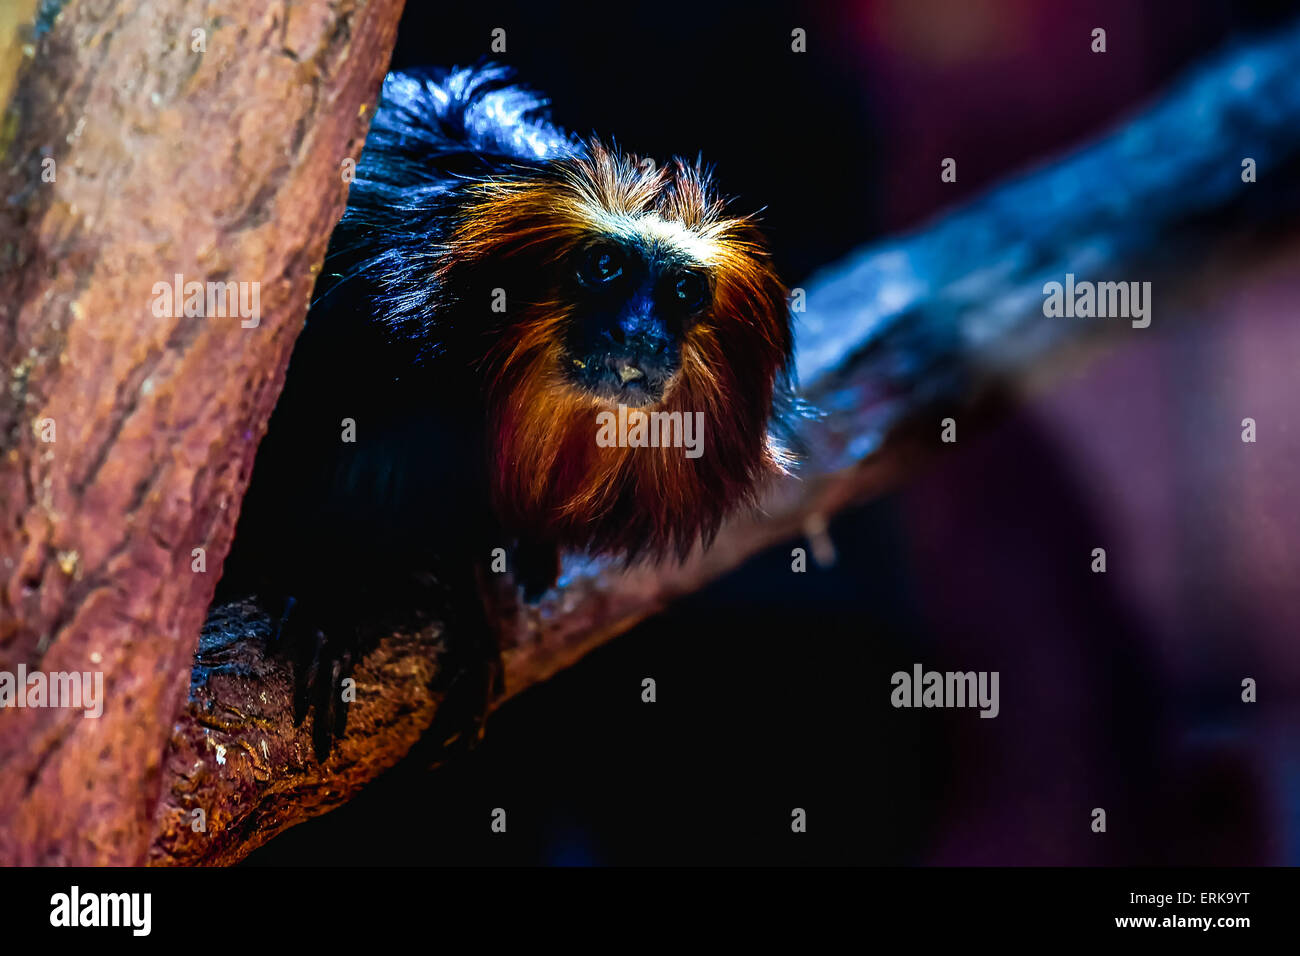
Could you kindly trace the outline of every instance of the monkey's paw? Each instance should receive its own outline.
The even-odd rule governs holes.
[[[281,609],[277,619],[273,618],[272,650],[283,655],[291,662],[294,678],[294,724],[299,727],[311,711],[313,748],[318,761],[323,762],[328,756],[335,740],[345,733],[349,703],[344,690],[344,682],[352,677],[356,647],[354,628],[350,622],[334,613],[323,613],[327,610],[314,601],[284,597],[279,602]]]
[[[467,654],[438,682],[444,688],[434,720],[424,738],[436,749],[428,761],[435,766],[448,756],[473,749],[483,738],[492,703],[503,691],[503,669],[499,650]]]

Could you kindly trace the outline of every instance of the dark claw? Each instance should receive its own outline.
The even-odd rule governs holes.
[[[339,739],[345,734],[349,707],[349,702],[342,699],[342,681],[353,676],[353,654],[351,650],[345,650],[339,657],[339,675],[336,685],[334,719],[332,731],[333,739]]]
[[[470,574],[450,578],[452,593],[473,595],[473,599],[456,602],[449,628],[449,646],[438,658],[438,670],[433,689],[442,695],[432,724],[423,737],[412,765],[428,767],[443,762],[449,755],[469,751],[482,740],[492,702],[504,692],[504,672],[497,633],[490,623],[474,577]]]
[[[429,760],[436,764],[449,755],[465,752],[474,748],[483,738],[492,701],[503,692],[503,671],[499,653],[472,654],[453,674],[447,684],[433,721],[425,738],[434,749]]]
[[[351,675],[351,651],[345,650],[336,654],[327,638],[321,645],[321,659],[313,690],[314,708],[312,731],[314,750],[318,761],[322,762],[328,757],[334,741],[342,736],[346,727],[348,703],[342,699],[342,681]]]
[[[329,756],[333,742],[345,732],[348,706],[342,699],[342,681],[353,674],[353,653],[345,643],[333,639],[317,624],[310,603],[305,605],[290,596],[279,602],[282,610],[273,632],[271,645],[274,650],[285,655],[291,663],[294,675],[294,726],[301,726],[309,712],[313,712],[312,727],[313,747],[318,760],[323,761]],[[330,628],[347,632],[349,624],[337,619]]]

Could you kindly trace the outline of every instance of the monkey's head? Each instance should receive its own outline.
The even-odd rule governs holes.
[[[678,161],[663,169],[593,143],[579,156],[469,187],[447,251],[444,281],[461,290],[460,322],[487,315],[493,324],[483,353],[494,503],[507,528],[564,546],[624,555],[686,553],[697,539],[710,540],[729,510],[752,499],[761,480],[788,467],[787,453],[770,436],[775,397],[789,386],[792,334],[785,289],[775,274],[754,219],[730,214],[704,169]],[[657,448],[616,422],[639,420],[660,435]],[[697,446],[689,456],[679,440],[684,426]],[[618,441],[599,440],[602,425],[614,428]]]

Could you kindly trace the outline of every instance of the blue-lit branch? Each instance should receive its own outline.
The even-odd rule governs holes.
[[[798,336],[798,373],[808,393],[829,414],[825,425],[841,435],[836,460],[821,462],[820,468],[845,467],[878,450],[893,425],[924,403],[965,395],[982,375],[1022,367],[1070,337],[1093,330],[1109,321],[1044,317],[1044,284],[1069,274],[1096,281],[1153,280],[1157,313],[1151,328],[1129,334],[1152,335],[1162,322],[1158,302],[1170,300],[1181,278],[1195,274],[1204,248],[1193,238],[1191,224],[1231,213],[1247,224],[1266,225],[1295,212],[1297,192],[1288,166],[1300,152],[1300,26],[1299,22],[1269,37],[1236,46],[1197,66],[1153,105],[1100,139],[992,189],[980,198],[906,236],[873,244],[816,273],[806,282],[807,306]],[[1243,161],[1255,160],[1257,183],[1243,182]]]

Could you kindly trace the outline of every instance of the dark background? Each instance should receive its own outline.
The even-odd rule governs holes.
[[[1294,485],[1247,496],[1244,519],[1222,496],[1224,467],[1182,441],[1197,420],[1179,396],[1198,389],[1195,356],[1218,355],[1214,338],[1141,349],[1128,364],[1097,369],[931,467],[903,490],[839,517],[830,527],[839,555],[835,567],[791,575],[789,545],[762,556],[503,707],[477,752],[427,777],[380,780],[343,809],[290,831],[250,858],[250,864],[313,863],[1300,863],[1300,752],[1293,730],[1300,681],[1295,610],[1280,610],[1297,575]],[[897,0],[878,2],[610,5],[555,3],[409,4],[392,66],[503,61],[552,99],[558,123],[657,158],[702,153],[743,208],[761,208],[782,274],[791,285],[871,239],[908,228],[1007,175],[1095,135],[1137,108],[1185,65],[1232,38],[1279,21],[1291,4],[1256,2],[1043,3],[1039,0]],[[1000,670],[1002,716],[982,721],[974,711],[893,710],[888,675],[918,662],[931,669]],[[1235,370],[1241,383],[1274,382],[1257,401],[1293,415],[1285,362],[1260,355]],[[1080,574],[1080,558],[1101,542],[1133,574]],[[1300,347],[1286,326],[1259,321],[1263,353]],[[1255,710],[1239,703],[1240,678],[1273,678]],[[1216,390],[1209,414],[1235,415],[1232,388]],[[489,813],[499,805],[510,814],[507,836],[489,833]],[[487,57],[492,28],[506,28],[508,53]],[[940,183],[939,161],[959,157],[959,183]],[[790,809],[808,809],[809,833],[790,833]],[[1089,52],[1092,27],[1108,29],[1106,55]],[[1089,832],[1092,807],[1108,810],[1108,833]],[[790,53],[790,30],[808,30],[808,53]],[[1293,301],[1269,281],[1253,302]],[[1163,370],[1176,386],[1151,395],[1151,372]],[[641,703],[640,681],[652,676],[659,702]]]

